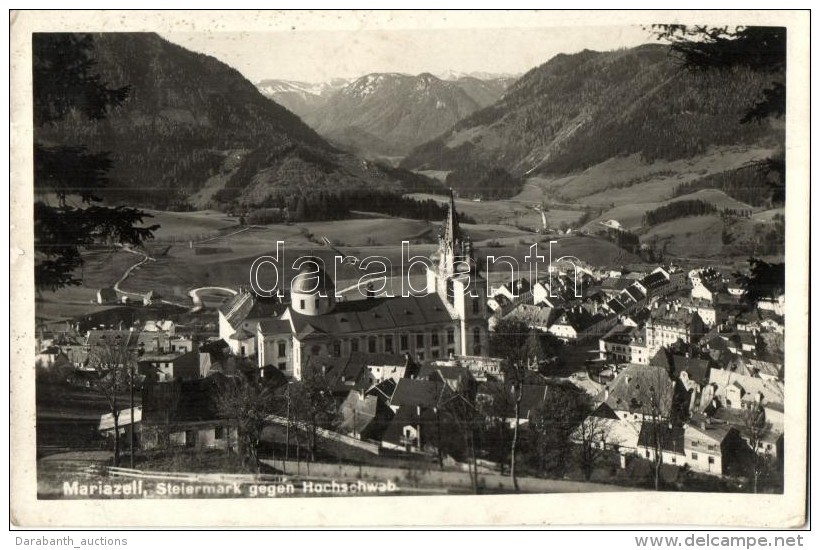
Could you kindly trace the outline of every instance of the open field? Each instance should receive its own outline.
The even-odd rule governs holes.
[[[324,236],[333,241],[344,254],[362,259],[372,255],[386,258],[391,277],[396,277],[396,289],[400,288],[402,272],[402,239],[411,241],[409,255],[429,257],[433,252],[440,225],[421,221],[384,218],[286,225],[253,226],[241,231],[233,231],[192,247],[185,243],[162,247],[147,247],[150,253],[156,248],[163,252],[135,268],[120,286],[121,290],[133,293],[158,292],[164,300],[194,307],[188,291],[205,286],[236,287],[249,284],[251,267],[259,256],[275,256],[277,240],[284,241],[282,264],[286,270],[282,282],[272,280],[273,271],[265,268],[259,272],[260,284],[287,288],[296,271],[291,267],[299,257],[316,256],[323,259],[326,269],[336,278],[338,288],[354,285],[361,277],[377,270],[378,265],[364,271],[358,266],[344,265],[334,266],[336,253],[320,241]],[[464,230],[474,238],[478,259],[483,262],[488,255],[514,257],[522,266],[532,244],[539,241],[539,253],[548,256],[550,239],[558,240],[552,251],[555,258],[565,255],[575,256],[593,265],[618,265],[637,262],[639,259],[605,240],[581,235],[563,236],[544,236],[501,225],[484,224],[474,225],[464,224]],[[86,255],[86,264],[83,269],[83,286],[45,294],[37,303],[37,316],[46,322],[103,312],[115,306],[93,304],[97,289],[111,286],[131,267],[140,260],[140,256],[120,249]],[[208,296],[204,305],[206,309],[218,306],[223,299],[219,296]]]
[[[752,214],[751,219],[756,222],[763,223],[769,223],[773,221],[775,216],[778,215],[785,216],[785,208],[776,208],[757,212]],[[805,206],[808,208],[808,205]]]
[[[237,220],[228,216],[224,213],[211,210],[207,210],[191,212],[171,212],[146,209],[144,211],[153,217],[144,219],[144,225],[160,224],[160,228],[155,233],[155,240],[196,238],[205,234],[213,234],[218,231],[238,224]]]
[[[443,183],[445,182],[448,175],[449,175],[450,171],[440,170],[421,170],[416,172],[427,177],[438,180]]]
[[[495,224],[518,225],[530,228],[534,231],[542,227],[541,215],[532,208],[542,203],[542,196],[538,197],[531,200],[517,198],[492,201],[488,200],[478,202],[467,199],[456,199],[455,201],[459,212],[470,216],[480,224]],[[566,222],[571,224],[576,222],[583,214],[583,209],[566,209],[556,208],[550,210],[547,215],[549,224],[554,227]],[[449,197],[419,193],[408,195],[419,200],[433,199],[443,204],[449,201]]]
[[[714,189],[704,189],[690,194],[659,202],[638,202],[619,205],[607,210],[600,216],[590,221],[586,227],[591,230],[596,230],[599,226],[599,222],[612,219],[617,220],[626,229],[634,231],[642,228],[644,214],[659,207],[675,202],[687,200],[700,200],[714,205],[720,209],[747,210],[755,210],[754,207],[731,198],[721,191]]]
[[[772,154],[773,150],[764,148],[724,147],[694,158],[671,161],[658,160],[652,163],[645,163],[638,155],[609,159],[578,174],[555,179],[533,178],[529,181],[543,189],[546,196],[566,201],[574,201],[595,206],[625,203],[637,199],[643,202],[657,202],[670,197],[675,186],[704,176],[739,167],[751,161],[767,157]],[[538,192],[531,187],[525,189],[516,199],[526,198],[531,200]],[[636,186],[634,192],[627,191]]]
[[[678,219],[652,227],[641,238],[641,242],[650,242],[657,241],[661,247],[666,243],[666,253],[677,256],[688,257],[707,257],[721,255],[723,250],[722,238],[723,222],[718,216],[697,216]]]
[[[147,223],[160,223],[157,238],[166,244],[147,244],[146,249],[153,259],[135,268],[121,285],[122,290],[136,293],[159,292],[165,300],[193,307],[188,291],[203,286],[235,287],[249,284],[251,264],[259,257],[276,255],[276,241],[284,241],[285,276],[278,286],[286,288],[295,271],[291,268],[296,258],[312,255],[322,258],[341,286],[349,286],[368,273],[350,264],[333,269],[335,252],[323,243],[324,237],[345,254],[356,257],[381,256],[388,259],[391,277],[401,275],[401,241],[411,242],[410,254],[430,257],[442,223],[387,217],[370,217],[348,220],[240,227],[235,219],[216,211],[184,212],[149,211],[153,216]],[[533,242],[540,242],[543,255],[549,252],[549,240],[557,240],[553,256],[571,255],[591,264],[612,266],[640,262],[639,258],[602,239],[583,235],[539,235],[534,231],[541,227],[541,216],[531,206],[560,186],[565,187],[578,183],[553,181],[542,178],[531,178],[520,196],[511,200],[475,202],[456,198],[459,211],[476,218],[480,224],[463,224],[463,229],[472,237],[479,257],[510,255],[522,264]],[[141,257],[120,249],[86,252],[86,264],[82,270],[83,286],[45,294],[37,302],[38,319],[52,321],[104,312],[113,306],[93,304],[97,289],[112,286]],[[666,255],[688,257],[714,257],[722,252],[721,234],[722,222],[714,216],[678,220],[649,229],[642,237],[643,242],[666,248]],[[608,210],[586,226],[594,230],[602,219],[616,219],[629,229],[639,229],[645,212],[670,201],[635,201]],[[552,201],[554,208],[546,213],[551,228],[566,222],[572,224],[583,215],[583,205],[566,205]],[[725,208],[751,209],[719,191],[708,189],[672,200],[701,199]],[[757,230],[744,227],[762,225],[778,211],[759,212],[733,229],[740,236]],[[712,163],[728,158],[734,163],[753,153],[746,151],[711,155]],[[603,177],[599,170],[591,169],[576,178],[587,178],[587,190],[595,190],[593,175],[600,182]],[[614,172],[618,178],[625,179],[629,166],[636,167],[635,159],[620,159],[621,169]],[[223,297],[207,296],[205,308],[217,307]],[[692,170],[702,170],[704,159],[676,162],[692,164]],[[432,198],[444,204],[448,197],[418,194],[416,198]],[[636,189],[663,181],[637,184],[624,190]],[[650,172],[659,168],[653,165],[642,169]],[[519,230],[516,226],[531,227],[533,231]]]

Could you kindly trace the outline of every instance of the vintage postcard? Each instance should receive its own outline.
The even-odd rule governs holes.
[[[807,12],[362,11],[214,12],[24,11],[11,12],[11,522],[26,527],[663,525],[798,527],[806,523],[808,412],[809,17]]]

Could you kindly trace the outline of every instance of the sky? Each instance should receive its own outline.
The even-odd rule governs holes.
[[[559,53],[573,53],[586,49],[604,51],[654,42],[652,35],[639,25],[623,26],[544,27],[538,28],[484,28],[385,30],[305,30],[194,32],[169,31],[159,33],[165,38],[188,49],[213,56],[236,69],[254,83],[268,78],[311,82],[324,82],[334,78],[354,78],[375,72],[395,72],[411,74],[426,72],[439,74],[447,71],[505,73],[518,75],[544,63]]]

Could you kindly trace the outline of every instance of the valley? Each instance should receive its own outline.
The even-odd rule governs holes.
[[[419,491],[418,465],[440,492],[507,493],[545,490],[559,480],[579,482],[578,491],[600,491],[599,485],[695,491],[782,491],[785,343],[785,129],[783,113],[760,108],[784,86],[784,67],[740,63],[727,70],[682,70],[673,40],[595,51],[566,44],[518,73],[442,70],[439,65],[380,63],[346,54],[310,73],[278,49],[284,34],[237,38],[235,47],[269,43],[277,62],[250,68],[184,47],[155,33],[34,34],[34,318],[40,498],[58,496],[60,479],[76,462],[109,475],[201,480],[200,475],[237,475],[255,483],[307,467],[309,483],[322,483],[345,471],[360,484],[389,466],[402,495]],[[737,417],[750,411],[770,415],[763,439],[751,440],[762,421]],[[765,441],[771,478],[762,481],[754,467]],[[781,31],[763,28],[751,38],[784,42]],[[445,51],[463,63],[475,55]]]

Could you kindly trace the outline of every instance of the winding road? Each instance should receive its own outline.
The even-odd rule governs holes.
[[[126,295],[143,297],[144,293],[127,292],[121,289],[120,286],[131,274],[136,269],[149,261],[155,261],[155,259],[150,257],[149,255],[144,252],[134,250],[126,246],[122,246],[122,250],[137,255],[142,256],[142,259],[128,268],[119,279],[114,283],[113,287],[116,292]]]

